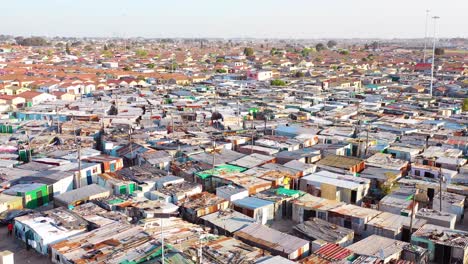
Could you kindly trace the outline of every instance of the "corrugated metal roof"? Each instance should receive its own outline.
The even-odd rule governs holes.
[[[229,210],[215,212],[215,213],[210,214],[200,217],[204,220],[231,233],[238,231],[252,223],[255,223],[255,219],[254,219],[236,211],[228,209]]]
[[[246,227],[235,233],[235,235],[241,238],[252,242],[256,244],[262,245],[266,248],[270,248],[277,251],[287,253],[285,254],[290,254],[296,251],[305,246],[309,246],[309,241],[293,236],[283,233],[260,224],[254,223]]]
[[[237,206],[250,209],[256,209],[262,207],[269,206],[274,204],[273,202],[261,199],[254,197],[247,197],[245,198],[233,201],[232,203]]]

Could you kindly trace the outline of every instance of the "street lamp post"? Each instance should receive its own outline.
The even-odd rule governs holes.
[[[436,29],[437,19],[441,18],[437,16],[433,16],[432,19],[434,19],[434,26],[433,45],[432,54],[431,73],[430,91],[430,95],[432,98],[433,92],[434,74],[435,55],[436,37]]]
[[[423,57],[423,63],[426,63],[426,57],[427,41],[427,33],[428,25],[428,21],[430,10],[426,10],[425,28],[424,44]]]

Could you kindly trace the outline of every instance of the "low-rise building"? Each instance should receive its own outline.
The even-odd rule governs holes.
[[[429,260],[436,263],[446,264],[453,263],[468,263],[468,232],[453,229],[430,224],[426,224],[414,233],[412,235],[411,240],[411,244],[419,246],[429,250]]]
[[[265,200],[254,197],[247,197],[242,199],[236,200],[232,202],[233,206],[233,209],[255,219],[259,223],[264,224],[271,223],[274,218],[274,203],[270,201]]]
[[[15,219],[15,236],[25,242],[28,248],[32,248],[41,254],[47,255],[49,251],[49,246],[53,244],[74,236],[87,232],[88,223],[82,218],[67,209],[61,208],[56,208],[48,211],[22,216]]]
[[[344,172],[357,173],[361,172],[365,167],[365,163],[364,160],[354,157],[335,155],[329,155],[324,157],[319,161],[317,163],[318,168],[335,172],[342,173]]]
[[[454,227],[455,229],[456,219],[456,215],[431,209],[423,208],[422,207],[415,215],[416,219],[421,219],[425,220],[429,224],[431,224],[449,228],[453,229]]]
[[[312,242],[316,240],[323,241],[333,244],[337,244],[343,247],[353,244],[354,235],[354,231],[350,229],[339,226],[318,218],[312,218],[302,223],[297,225],[293,227],[294,232],[297,236],[311,241]]]
[[[239,231],[235,232],[235,237],[250,245],[258,247],[268,251],[275,255],[279,255],[292,260],[297,260],[309,255],[309,250],[310,248],[309,241],[277,231],[260,224],[254,223],[244,228]]]
[[[370,187],[370,180],[336,173],[328,171],[320,171],[309,175],[305,176],[300,179],[300,190],[331,200],[341,201],[346,203],[359,204],[362,202],[363,197],[367,195]]]

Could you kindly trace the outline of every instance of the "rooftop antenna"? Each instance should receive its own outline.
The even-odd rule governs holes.
[[[432,99],[433,93],[434,73],[435,55],[435,49],[437,37],[436,32],[437,19],[441,18],[437,16],[433,16],[432,19],[434,20],[433,45],[432,55],[431,72],[431,76],[430,91],[430,95]]]
[[[428,22],[430,10],[426,10],[425,27],[424,43],[423,58],[423,63],[427,62],[426,61],[426,57],[427,41],[427,36],[428,26]]]

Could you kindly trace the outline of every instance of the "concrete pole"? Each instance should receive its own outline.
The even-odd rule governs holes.
[[[435,19],[434,20],[434,27],[433,44],[432,57],[431,70],[431,74],[430,91],[430,95],[431,97],[433,96],[433,92],[434,74],[435,54],[436,39],[436,29],[437,19],[441,18],[437,16],[435,16],[431,18]]]

